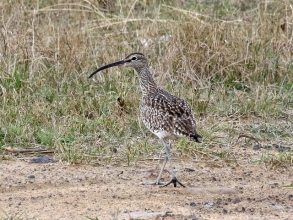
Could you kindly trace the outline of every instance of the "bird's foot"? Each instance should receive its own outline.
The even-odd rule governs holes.
[[[166,183],[162,183],[158,181],[154,181],[156,182],[147,182],[141,184],[143,185],[163,185]]]
[[[174,187],[177,187],[177,183],[183,187],[185,188],[186,186],[181,183],[177,178],[176,176],[172,176],[171,180],[167,183],[162,185],[162,186],[159,187],[165,187],[171,184],[172,182],[174,185]]]

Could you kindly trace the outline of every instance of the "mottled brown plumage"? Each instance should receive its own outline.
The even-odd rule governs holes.
[[[157,180],[155,182],[146,184],[161,184],[160,179],[164,168],[168,160],[170,160],[170,140],[174,140],[178,137],[186,137],[198,143],[201,136],[196,133],[196,124],[189,104],[184,100],[177,97],[158,87],[154,80],[150,71],[146,57],[140,53],[133,53],[128,55],[125,59],[102,67],[98,69],[89,76],[91,77],[96,73],[104,69],[114,66],[123,65],[131,67],[135,69],[139,79],[142,95],[140,106],[140,114],[144,123],[149,130],[161,139],[166,150],[166,157]],[[172,177],[171,181],[164,185],[169,185],[172,181],[176,187],[176,181],[183,186],[176,178],[174,172],[172,172]]]
[[[163,90],[159,90],[158,93],[146,95],[142,97],[140,109],[141,117],[144,123],[149,130],[157,135],[161,139],[174,139],[177,137],[188,137],[192,140],[199,142],[198,138],[200,138],[196,132],[196,124],[192,115],[191,109],[188,103],[183,100],[178,98]]]

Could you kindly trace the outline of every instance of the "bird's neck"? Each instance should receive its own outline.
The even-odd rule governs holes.
[[[159,89],[152,76],[148,67],[142,67],[140,68],[136,68],[136,70],[138,74],[141,90],[142,91],[142,95],[145,96],[151,94],[155,92]]]

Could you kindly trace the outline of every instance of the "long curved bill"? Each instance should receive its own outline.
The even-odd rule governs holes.
[[[124,60],[120,60],[122,61],[115,62],[101,67],[96,70],[92,73],[91,74],[89,77],[90,78],[98,72],[105,69],[116,66],[122,65],[126,62]]]

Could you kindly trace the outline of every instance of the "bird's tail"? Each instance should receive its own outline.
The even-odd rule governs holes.
[[[202,142],[198,139],[202,138],[199,134],[195,133],[196,134],[190,134],[191,141],[192,140],[196,142],[200,143]]]

